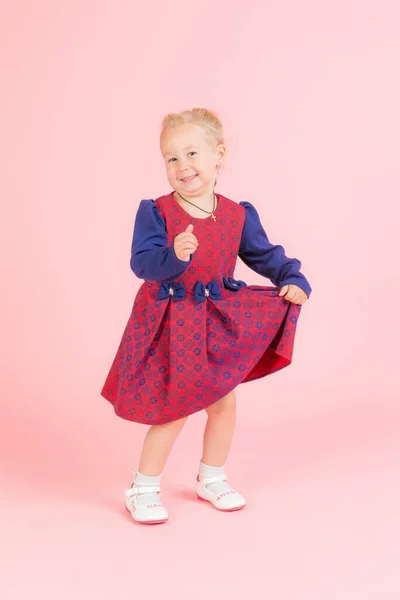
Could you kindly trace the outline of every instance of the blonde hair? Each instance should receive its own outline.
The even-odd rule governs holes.
[[[193,108],[190,110],[186,110],[179,113],[170,113],[166,115],[162,121],[160,138],[160,140],[168,128],[173,128],[188,123],[194,124],[204,128],[210,140],[215,141],[216,145],[220,144],[224,144],[224,134],[223,127],[216,113],[205,108]]]

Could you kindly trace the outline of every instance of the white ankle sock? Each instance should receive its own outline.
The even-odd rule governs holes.
[[[220,466],[216,467],[207,465],[200,461],[199,472],[200,480],[204,477],[211,477],[224,474],[224,466]],[[225,481],[217,482],[206,485],[206,488],[212,492],[218,494],[230,490],[231,486]]]
[[[151,486],[160,485],[161,476],[147,476],[143,474],[136,470],[136,476],[134,477],[134,481],[135,485],[143,487],[147,487]],[[137,499],[137,504],[142,505],[150,503],[160,503],[160,498],[159,494],[155,492],[148,493],[138,494]]]

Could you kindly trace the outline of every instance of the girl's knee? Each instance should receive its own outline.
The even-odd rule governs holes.
[[[236,405],[236,395],[233,389],[231,392],[220,399],[205,409],[208,415],[211,416],[224,413],[234,412]]]

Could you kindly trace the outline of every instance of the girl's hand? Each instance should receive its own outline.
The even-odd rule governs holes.
[[[181,233],[176,236],[173,243],[176,256],[180,259],[188,262],[190,259],[190,255],[197,249],[198,245],[198,241],[196,236],[192,232],[194,228],[194,224],[189,224],[185,230],[185,231]]]
[[[308,298],[307,294],[299,287],[294,284],[286,284],[280,289],[279,296],[285,296],[285,300],[289,301],[296,304],[303,304]]]

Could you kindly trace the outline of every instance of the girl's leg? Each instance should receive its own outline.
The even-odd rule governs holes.
[[[204,433],[203,450],[202,462],[210,466],[223,466],[227,460],[234,432],[236,421],[236,398],[235,389],[228,394],[204,410],[206,410],[208,417]]]
[[[151,426],[146,435],[142,450],[138,471],[147,476],[159,476],[163,469],[173,445],[184,425],[188,417],[184,418],[160,425],[155,425]]]
[[[225,475],[224,468],[230,449],[236,422],[236,395],[234,390],[206,409],[208,418],[204,434],[203,455],[199,465],[198,490],[203,498],[204,488],[204,482],[209,478],[219,477]],[[205,483],[205,489],[215,495],[213,499],[205,498],[213,502],[216,507],[225,510],[236,510],[246,505],[245,499],[230,486],[227,480]]]
[[[141,454],[139,467],[134,477],[134,484],[140,489],[139,493],[134,493],[131,499],[129,494],[131,490],[125,490],[126,497],[125,504],[135,520],[152,523],[163,522],[169,518],[166,509],[161,505],[159,496],[161,474],[172,447],[187,418],[187,417],[175,421],[161,425],[155,425],[150,427],[146,435]],[[146,492],[145,489],[151,490],[153,487],[159,488],[159,491],[152,491]]]

